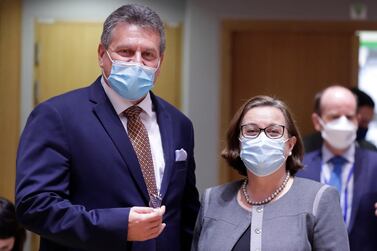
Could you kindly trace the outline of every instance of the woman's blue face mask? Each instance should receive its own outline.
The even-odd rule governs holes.
[[[240,146],[241,150],[240,153],[240,157],[244,164],[250,172],[257,176],[266,176],[271,174],[275,172],[282,166],[286,159],[284,152],[285,144],[289,139],[284,140],[283,138],[275,139],[271,139],[267,137],[263,132],[257,138],[253,139],[248,139],[241,136],[240,142]]]

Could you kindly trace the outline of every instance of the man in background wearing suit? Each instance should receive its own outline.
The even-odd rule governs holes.
[[[343,212],[343,217],[348,229],[351,250],[377,250],[377,239],[375,235],[377,231],[377,220],[375,204],[377,197],[377,188],[376,184],[377,176],[377,152],[361,148],[355,143],[357,126],[357,102],[355,97],[349,89],[339,86],[330,86],[317,96],[318,110],[312,114],[312,118],[315,129],[321,132],[323,143],[320,149],[305,154],[304,159],[304,168],[297,176],[305,177],[335,186],[340,193],[341,205]]]
[[[158,76],[163,59],[165,46],[165,36],[162,22],[157,14],[147,7],[132,4],[123,6],[116,10],[106,19],[98,49],[98,61],[103,74],[91,85],[53,98],[37,106],[30,115],[20,140],[17,161],[16,201],[19,220],[25,227],[41,236],[40,250],[138,250],[142,251],[189,250],[194,226],[199,207],[198,194],[195,183],[194,138],[192,122],[173,106],[150,92]]]
[[[357,99],[357,115],[358,125],[356,141],[359,147],[371,150],[377,151],[377,147],[371,142],[365,139],[366,134],[368,130],[368,126],[370,122],[373,118],[374,110],[374,103],[371,97],[364,92],[355,87],[349,89],[356,95]],[[316,150],[320,149],[323,143],[323,140],[320,132],[316,132],[305,136],[303,140],[305,152],[307,153]],[[319,97],[316,97],[315,100],[314,110],[315,112],[319,110]]]
[[[363,140],[374,146],[374,150],[377,150],[377,149],[373,144],[373,143],[366,140],[366,136],[368,131],[369,123],[373,120],[375,104],[373,100],[368,94],[356,87],[349,89],[355,94],[357,98],[358,110],[357,115],[358,113],[358,125],[357,136],[356,140],[360,141]]]

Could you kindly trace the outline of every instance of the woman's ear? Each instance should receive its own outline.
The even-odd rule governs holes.
[[[292,151],[297,141],[297,138],[294,136],[293,136],[290,138],[289,139],[287,143],[288,143],[288,156],[292,155]]]

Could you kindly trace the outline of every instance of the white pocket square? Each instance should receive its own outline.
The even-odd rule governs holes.
[[[187,152],[182,148],[179,150],[175,150],[175,161],[185,161],[187,158]]]

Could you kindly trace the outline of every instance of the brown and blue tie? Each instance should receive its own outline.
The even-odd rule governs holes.
[[[140,118],[140,114],[143,109],[137,106],[132,106],[124,111],[124,114],[127,118],[127,126],[128,134],[138,159],[146,186],[151,200],[157,196],[158,196],[152,156],[150,144],[147,131],[145,127]],[[150,201],[151,206],[155,207],[160,206]]]

